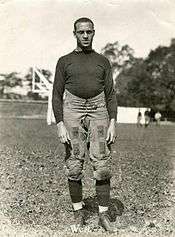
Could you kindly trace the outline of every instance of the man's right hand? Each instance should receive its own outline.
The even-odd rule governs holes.
[[[63,122],[64,121],[62,121],[58,123],[57,126],[57,133],[61,143],[67,143],[69,144],[71,139],[70,138],[69,134]]]

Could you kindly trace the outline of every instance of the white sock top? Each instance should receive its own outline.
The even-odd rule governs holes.
[[[99,204],[99,213],[105,212],[108,211],[108,207],[100,206]]]
[[[74,211],[75,211],[79,210],[83,208],[83,206],[82,202],[77,202],[79,203],[72,203]]]

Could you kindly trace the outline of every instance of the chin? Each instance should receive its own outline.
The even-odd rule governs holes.
[[[89,45],[82,45],[83,48],[89,48],[91,46]]]

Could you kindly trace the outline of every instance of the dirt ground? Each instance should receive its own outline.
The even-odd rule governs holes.
[[[64,174],[64,149],[57,139],[55,126],[47,126],[46,120],[4,119],[0,118],[0,178],[0,237],[32,237],[95,236],[100,236],[104,237],[109,235],[98,226],[97,204],[91,167],[88,158],[85,164],[85,176],[83,180],[84,188],[84,201],[86,205],[86,225],[82,233],[73,235],[70,231],[70,226],[72,219],[72,210],[68,193],[66,180]],[[147,128],[138,128],[134,125],[125,125],[119,124],[117,128],[118,137],[116,143],[113,147],[113,158],[112,163],[113,175],[111,189],[111,204],[110,208],[111,218],[118,229],[118,234],[109,236],[130,237],[141,236],[163,236],[175,236],[175,129],[174,125],[164,125],[159,127],[152,125]]]

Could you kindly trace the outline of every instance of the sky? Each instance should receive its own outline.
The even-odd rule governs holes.
[[[75,20],[81,17],[88,17],[92,19],[95,25],[96,33],[94,39],[93,47],[98,53],[108,42],[112,43],[118,41],[120,45],[128,44],[135,51],[134,56],[139,57],[146,57],[150,51],[160,45],[166,46],[170,45],[171,38],[175,38],[175,0],[82,0],[0,0],[0,73],[7,73],[13,71],[21,72],[26,70],[33,65],[41,68],[48,69],[54,72],[57,61],[59,57],[72,51],[76,46],[76,41],[73,35],[73,24]]]

